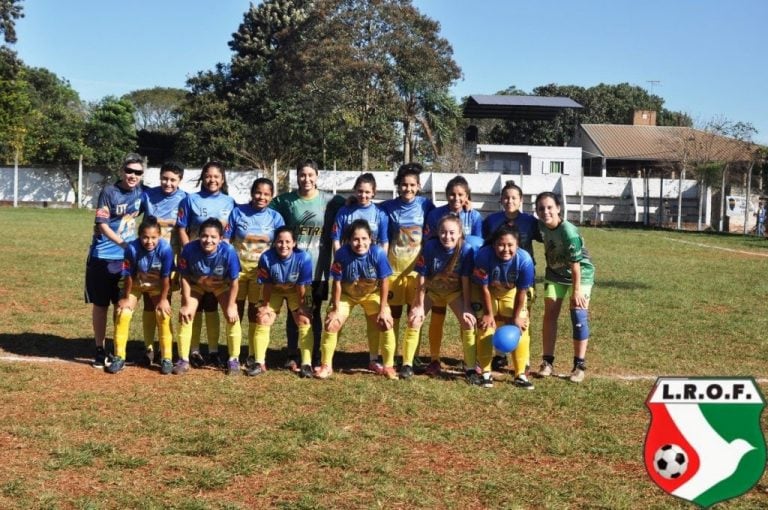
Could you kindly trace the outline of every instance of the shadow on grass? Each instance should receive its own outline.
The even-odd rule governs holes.
[[[610,288],[631,290],[642,289],[649,289],[653,287],[652,286],[643,282],[635,281],[603,280],[602,279],[597,282],[597,286],[601,288]]]

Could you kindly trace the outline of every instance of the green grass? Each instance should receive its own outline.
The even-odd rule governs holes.
[[[190,509],[263,508],[302,509],[363,508],[687,508],[685,503],[666,495],[650,481],[642,464],[642,450],[650,415],[643,404],[657,375],[747,375],[764,378],[768,368],[766,258],[736,251],[768,255],[766,242],[742,237],[640,230],[586,229],[582,231],[598,270],[593,295],[588,379],[580,387],[556,378],[536,381],[536,391],[524,393],[502,379],[491,391],[469,387],[460,380],[433,380],[418,376],[412,381],[389,382],[363,371],[345,370],[329,381],[305,381],[278,369],[257,378],[228,379],[215,370],[195,371],[185,378],[165,377],[132,366],[116,377],[97,372],[83,363],[91,354],[90,310],[81,300],[84,265],[93,213],[67,210],[0,209],[0,227],[9,237],[0,247],[0,317],[0,355],[59,360],[55,362],[0,362],[0,508],[167,508]],[[365,351],[362,317],[356,311],[339,341],[340,356]],[[768,508],[765,476],[756,489],[718,508]],[[567,372],[571,355],[569,320],[565,314],[560,323],[556,369]],[[448,318],[443,349],[448,360],[462,357],[456,320]],[[540,358],[541,301],[533,306],[532,360]],[[283,326],[273,328],[273,350],[283,347]],[[134,321],[131,338],[141,339],[141,321]]]

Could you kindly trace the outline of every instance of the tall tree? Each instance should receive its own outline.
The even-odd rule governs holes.
[[[92,151],[92,160],[88,162],[98,166],[103,166],[113,171],[118,168],[125,154],[136,150],[136,132],[134,122],[134,107],[130,101],[111,96],[107,96],[92,108],[85,129],[85,142]]]
[[[24,18],[23,10],[20,0],[0,0],[0,34],[2,34],[5,42],[11,44],[16,43],[17,41],[15,26],[15,21],[20,18]]]
[[[188,92],[182,89],[166,87],[156,87],[149,89],[141,89],[133,91],[122,97],[131,101],[135,108],[134,116],[137,131],[142,130],[164,133],[174,133],[178,131],[179,110]]]

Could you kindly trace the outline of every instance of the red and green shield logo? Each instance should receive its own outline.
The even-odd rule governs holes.
[[[759,419],[766,402],[753,378],[658,378],[646,402],[651,414],[651,419],[644,447],[645,466],[651,479],[667,493],[705,507],[742,495],[753,487],[761,478],[766,462],[766,446]]]

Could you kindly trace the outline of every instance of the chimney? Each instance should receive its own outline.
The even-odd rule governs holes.
[[[633,125],[650,126],[656,126],[656,111],[650,110],[635,110],[633,118]]]

